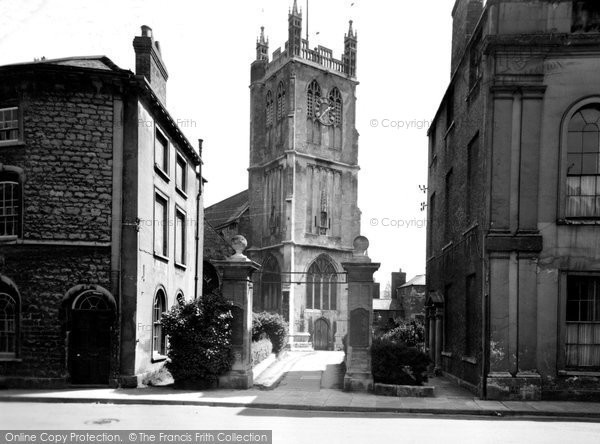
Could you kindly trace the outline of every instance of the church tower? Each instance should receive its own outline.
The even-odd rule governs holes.
[[[285,48],[275,50],[270,60],[263,27],[257,45],[257,56],[251,67],[251,113],[249,183],[249,212],[251,231],[248,235],[248,254],[263,266],[254,286],[254,309],[282,313],[290,323],[290,340],[298,346],[309,336],[315,349],[340,349],[347,326],[347,292],[341,263],[351,258],[354,238],[360,234],[360,212],[357,206],[358,136],[355,126],[357,37],[351,22],[344,40],[344,51],[341,60],[334,58],[331,50],[320,45],[310,50],[308,40],[302,38],[302,14],[295,1],[288,15],[289,31]]]

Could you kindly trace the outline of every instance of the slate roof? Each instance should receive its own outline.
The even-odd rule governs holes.
[[[401,310],[400,302],[396,299],[373,299],[373,310],[390,310],[397,311]]]
[[[412,286],[425,286],[426,284],[426,275],[422,274],[423,275],[417,275],[407,282],[399,287],[400,288]]]
[[[239,220],[242,215],[249,207],[249,202],[248,189],[241,192],[209,207],[205,208],[205,219],[217,230],[235,221]]]

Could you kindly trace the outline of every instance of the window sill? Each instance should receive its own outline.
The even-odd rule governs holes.
[[[24,141],[18,140],[12,140],[10,141],[0,141],[0,148],[9,147],[19,147],[24,146],[26,145]]]
[[[3,244],[10,244],[17,243],[19,237],[16,235],[13,236],[0,236],[0,245]]]
[[[14,357],[0,357],[0,362],[18,362],[16,363],[22,362],[22,359]]]
[[[151,360],[151,362],[154,363],[163,362],[167,360],[167,356],[165,356],[155,352],[154,351]]]
[[[169,258],[159,253],[155,252],[154,253],[154,258],[164,262],[167,263],[169,262]]]
[[[558,374],[560,375],[558,376],[583,376],[600,377],[600,371],[586,371],[566,370],[559,370]]]
[[[477,359],[473,357],[465,356],[463,356],[462,359],[462,361],[470,364],[475,365],[477,364]]]
[[[174,263],[175,267],[183,271],[187,270],[187,265],[182,263],[176,262]]]
[[[170,178],[168,174],[157,164],[155,164],[154,167],[155,171],[164,181],[168,183],[170,182]]]
[[[441,356],[448,358],[452,358],[453,356],[454,355],[450,352],[441,351]]]
[[[181,188],[176,186],[176,189],[177,193],[185,199],[189,198],[188,197],[187,193],[182,189]]]
[[[600,225],[600,218],[574,218],[570,219],[566,218],[565,219],[561,219],[557,220],[556,224],[559,225]]]

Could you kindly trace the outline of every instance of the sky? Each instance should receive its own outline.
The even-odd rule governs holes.
[[[224,2],[197,0],[0,0],[0,65],[30,61],[39,57],[54,58],[89,55],[105,55],[122,68],[136,70],[132,40],[145,24],[152,28],[168,70],[167,107],[174,118],[182,123],[182,130],[194,145],[199,138],[204,139],[205,205],[210,205],[247,188],[247,170],[249,159],[249,92],[250,64],[255,58],[256,39],[262,25],[269,40],[271,53],[286,42],[288,9],[294,0],[232,0]],[[359,133],[359,206],[362,212],[361,231],[370,240],[369,257],[382,265],[375,277],[385,287],[391,272],[402,268],[408,279],[425,272],[426,212],[420,209],[427,196],[419,188],[427,184],[427,129],[436,112],[450,77],[451,15],[454,0],[409,1],[387,0],[326,0],[309,4],[309,38],[311,48],[320,45],[331,48],[336,58],[341,58],[344,34],[351,18],[358,33],[358,77],[356,126]],[[302,7],[305,27],[306,0],[297,3]]]

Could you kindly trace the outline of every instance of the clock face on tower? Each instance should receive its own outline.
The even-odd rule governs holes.
[[[328,99],[323,97],[318,100],[316,104],[315,115],[321,124],[328,126],[333,125],[335,121],[335,117],[334,112],[335,109],[333,105]]]

